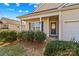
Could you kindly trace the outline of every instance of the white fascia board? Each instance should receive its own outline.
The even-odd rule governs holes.
[[[60,14],[57,12],[53,12],[51,13],[45,14],[33,16],[24,18],[20,18],[24,20],[27,19],[25,20],[30,19],[31,19],[43,17],[46,17],[58,15]]]

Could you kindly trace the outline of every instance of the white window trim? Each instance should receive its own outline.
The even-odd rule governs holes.
[[[36,31],[36,23],[40,23],[40,21],[37,22],[31,22],[31,24],[33,24],[34,23],[35,24],[34,27],[35,27],[35,31]],[[39,24],[39,28],[40,28],[40,24]],[[32,27],[31,27],[31,30],[32,30]],[[31,25],[32,26],[32,25]],[[40,29],[39,30],[40,30]]]

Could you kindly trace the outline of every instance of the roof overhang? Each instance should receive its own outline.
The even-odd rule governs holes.
[[[60,14],[58,12],[54,12],[54,13],[43,14],[39,15],[35,16],[37,15],[29,17],[24,17],[20,19],[24,20],[33,19],[42,17],[46,17],[58,15]]]
[[[64,11],[74,9],[78,9],[79,7],[79,3],[78,5],[66,6],[67,7],[57,8],[51,9],[42,11],[29,14],[25,16],[20,16],[16,18],[20,18],[22,20],[26,20],[30,19],[43,17],[47,17],[55,15],[59,15],[58,11],[59,12],[60,11]]]

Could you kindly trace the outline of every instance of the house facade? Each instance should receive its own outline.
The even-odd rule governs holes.
[[[39,30],[45,33],[47,33],[45,34],[49,37],[55,37],[59,39],[60,40],[70,40],[74,39],[78,41],[79,41],[79,3],[73,3],[75,4],[71,3],[41,3],[43,4],[39,4],[37,8],[31,13],[27,15],[23,16],[16,17],[18,18],[22,21],[25,21],[26,23],[26,29],[24,30],[29,31],[30,30],[35,31]]]
[[[10,30],[19,31],[20,29],[20,22],[15,20],[10,19],[3,17],[2,17],[0,21],[0,31]]]

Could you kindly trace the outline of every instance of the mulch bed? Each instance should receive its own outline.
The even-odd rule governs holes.
[[[43,54],[45,47],[47,43],[47,41],[46,41],[42,43],[33,42],[23,41],[25,42],[21,42],[21,43],[26,51],[26,54],[29,56],[43,56]]]
[[[41,43],[33,42],[24,41],[18,42],[18,41],[3,43],[5,42],[0,42],[0,47],[7,46],[15,45],[15,44],[19,43],[23,46],[26,51],[27,56],[43,56],[43,53],[45,49],[45,47],[48,42],[48,40],[44,41],[46,42]]]
[[[17,44],[17,41],[13,41],[15,42],[0,42],[0,47],[6,46],[13,45]]]

